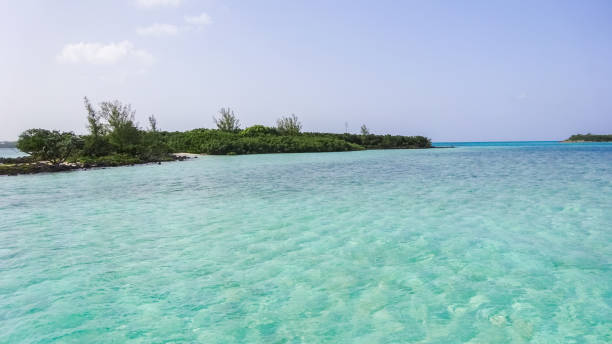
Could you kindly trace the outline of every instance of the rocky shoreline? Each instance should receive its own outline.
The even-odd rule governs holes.
[[[0,175],[6,175],[11,176],[18,175],[43,173],[62,172],[74,170],[84,170],[96,168],[100,168],[124,166],[130,166],[146,164],[161,164],[162,162],[181,161],[189,159],[194,157],[178,154],[173,154],[163,159],[159,159],[147,161],[132,161],[124,163],[120,162],[112,162],[108,163],[100,162],[91,163],[85,162],[66,162],[58,164],[53,164],[47,161],[35,161],[29,157],[9,158],[0,158]]]

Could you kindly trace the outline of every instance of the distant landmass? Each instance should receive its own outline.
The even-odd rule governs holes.
[[[18,142],[10,141],[0,141],[0,148],[16,148],[16,143]]]
[[[612,142],[612,134],[604,135],[589,134],[591,133],[587,134],[576,134],[565,140],[562,142]]]
[[[275,127],[256,125],[241,129],[239,119],[230,108],[222,108],[214,119],[217,129],[200,128],[183,132],[170,132],[159,130],[155,116],[149,116],[149,129],[138,128],[131,106],[118,101],[101,103],[98,110],[85,97],[89,134],[85,135],[42,129],[30,129],[23,132],[16,143],[11,141],[10,147],[15,147],[30,156],[18,158],[0,158],[0,174],[22,174],[63,171],[80,168],[118,166],[167,161],[182,160],[197,154],[228,155],[274,153],[338,152],[371,149],[419,149],[432,148],[431,139],[422,136],[377,135],[371,133],[365,125],[361,126],[360,133],[333,133],[301,132],[302,124],[294,114],[279,118]]]

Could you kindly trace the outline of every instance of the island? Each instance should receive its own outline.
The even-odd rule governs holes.
[[[606,135],[589,134],[591,133],[587,134],[577,134],[573,135],[569,138],[561,142],[569,143],[582,142],[612,142],[612,134]]]
[[[135,112],[130,105],[117,101],[100,103],[96,109],[85,97],[88,134],[80,135],[70,132],[42,129],[28,129],[20,135],[15,147],[30,155],[17,158],[0,158],[0,175],[10,175],[65,171],[70,170],[164,162],[192,158],[194,154],[215,155],[230,155],[276,153],[333,152],[373,149],[417,149],[432,148],[431,139],[421,136],[375,135],[363,124],[359,134],[345,133],[302,132],[302,124],[295,115],[285,116],[278,119],[275,127],[255,125],[242,129],[235,113],[229,108],[222,108],[214,119],[217,129],[195,129],[183,132],[172,132],[159,130],[155,116],[148,117],[148,128],[142,129],[136,123]]]

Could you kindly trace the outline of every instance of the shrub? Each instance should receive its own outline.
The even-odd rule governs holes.
[[[135,113],[129,104],[125,105],[118,101],[112,102],[104,102],[100,104],[100,117],[104,118],[108,123],[110,130],[108,137],[109,142],[116,147],[116,151],[119,153],[138,154],[141,143],[141,132],[136,125],[134,117]]]
[[[238,120],[233,111],[229,108],[221,108],[219,112],[221,118],[212,117],[219,130],[229,132],[234,132],[240,130],[239,126],[240,126],[239,120]]]
[[[277,127],[278,131],[284,134],[290,135],[294,135],[299,134],[302,128],[302,125],[295,114],[293,114],[290,116],[282,117],[277,120]]]
[[[51,131],[43,129],[29,129],[21,134],[17,143],[17,148],[27,153],[40,160],[47,160],[56,165],[62,163],[74,152],[82,146],[82,140],[70,132]]]
[[[279,133],[277,129],[276,128],[268,127],[261,125],[255,125],[250,127],[246,128],[240,132],[240,135],[245,136],[249,136],[274,135],[278,135]]]

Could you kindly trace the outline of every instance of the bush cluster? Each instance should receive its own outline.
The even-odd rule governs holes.
[[[289,133],[274,128],[256,125],[237,132],[232,132],[210,129],[197,129],[185,132],[164,133],[164,139],[171,151],[210,154],[242,154],[275,153],[322,152],[370,149],[415,148],[431,148],[431,142],[427,137],[417,136],[367,135],[320,133],[298,133],[294,131]]]
[[[321,136],[317,137],[302,135],[282,135],[276,129],[257,125],[237,133],[211,129],[197,129],[185,132],[165,133],[165,141],[173,152],[183,152],[209,154],[215,155],[234,154],[284,153],[317,152],[347,151],[364,149],[360,146],[337,138]]]
[[[135,113],[130,106],[117,102],[103,102],[96,110],[85,97],[85,107],[87,111],[88,134],[80,136],[70,132],[53,131],[42,129],[31,129],[22,133],[17,144],[19,149],[30,154],[34,159],[50,161],[54,166],[66,161],[77,162],[88,165],[105,165],[109,166],[168,160],[171,152],[183,152],[221,155],[271,153],[286,153],[351,151],[367,149],[418,148],[432,147],[429,139],[421,136],[408,136],[374,135],[364,125],[361,129],[361,134],[301,133],[302,125],[295,115],[279,118],[276,127],[256,125],[240,130],[239,121],[233,111],[228,108],[221,109],[219,118],[214,118],[218,129],[197,129],[184,132],[165,132],[157,130],[157,122],[153,116],[149,117],[150,129],[141,130],[135,120]]]
[[[600,142],[612,142],[612,135],[607,135],[587,134],[575,134],[577,135],[573,135],[567,140],[570,141],[581,141]]]

